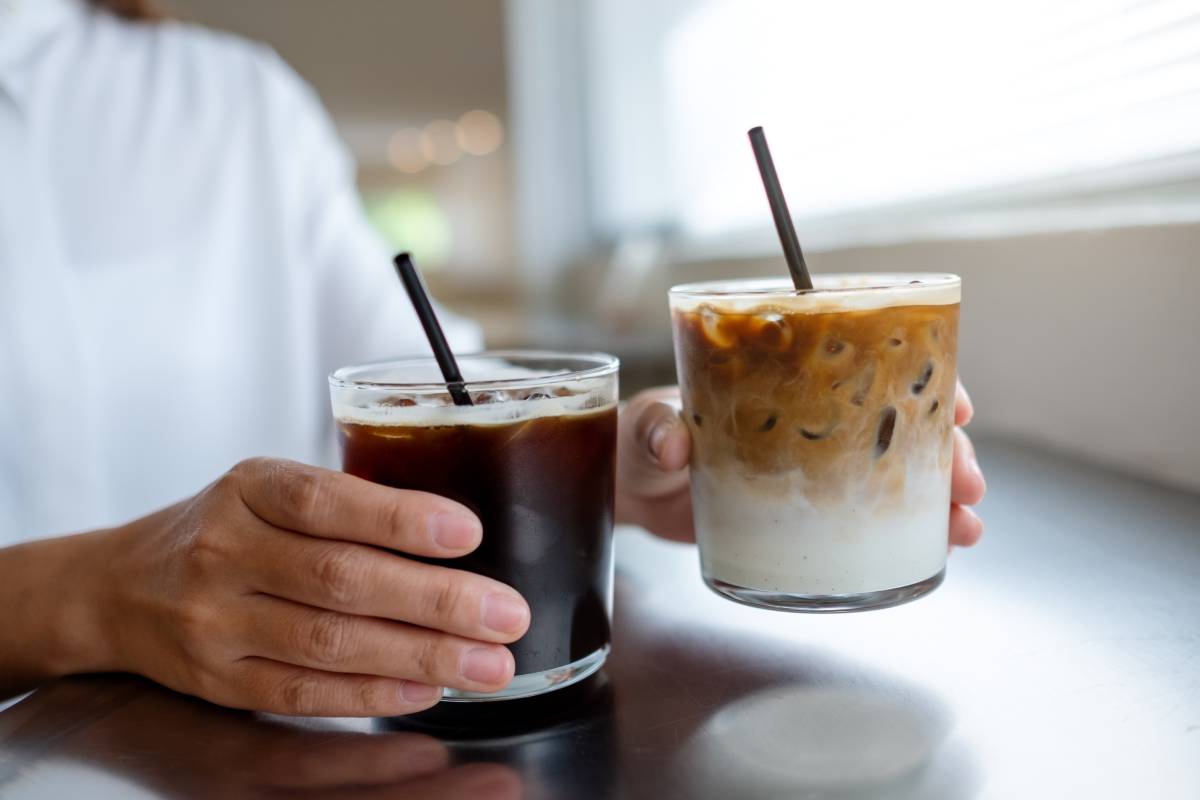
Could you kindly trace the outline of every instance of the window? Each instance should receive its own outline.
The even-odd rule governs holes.
[[[1003,4],[954,0],[840,0],[836,3],[801,0],[586,0],[581,25],[586,202],[594,236],[613,238],[650,229],[668,229],[686,240],[737,239],[767,241],[769,216],[745,133],[752,125],[764,124],[792,208],[810,242],[823,234],[863,239],[867,229],[903,237],[933,219],[949,234],[967,210],[979,221],[995,210],[1007,225],[1075,227],[1082,207],[1107,224],[1200,213],[1200,3],[1195,0],[1009,0]]]

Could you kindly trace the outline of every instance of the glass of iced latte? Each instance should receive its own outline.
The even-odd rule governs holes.
[[[704,580],[719,594],[750,605],[793,611],[855,611],[895,605],[931,592],[942,581],[947,554],[960,278],[946,274],[816,275],[813,290],[798,291],[784,280],[749,280],[681,285],[670,291],[676,358],[685,419],[693,437],[692,496]]]

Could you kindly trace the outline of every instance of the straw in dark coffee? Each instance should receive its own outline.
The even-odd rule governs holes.
[[[762,127],[751,128],[748,133],[769,202],[782,247],[793,282],[797,290],[809,290],[813,287],[781,186]]]
[[[452,352],[442,330],[423,282],[409,253],[405,252],[397,255],[394,260],[395,267],[424,330],[446,384],[455,405],[464,406],[474,405],[465,387],[462,376]]]

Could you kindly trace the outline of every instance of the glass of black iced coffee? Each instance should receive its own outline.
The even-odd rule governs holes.
[[[388,486],[436,493],[466,505],[482,519],[483,543],[466,557],[430,562],[475,572],[508,584],[522,594],[532,610],[529,631],[511,646],[517,671],[511,685],[496,693],[477,693],[446,689],[445,701],[503,700],[536,695],[574,684],[601,668],[609,650],[612,577],[612,537],[619,363],[614,356],[533,351],[496,351],[458,357],[472,405],[455,405],[433,358],[413,358],[339,369],[330,376],[331,397],[345,472]]]

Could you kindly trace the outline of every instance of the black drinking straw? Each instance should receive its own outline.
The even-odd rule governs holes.
[[[470,394],[466,391],[461,373],[439,323],[423,282],[408,252],[404,252],[397,255],[394,260],[395,267],[424,330],[454,403],[459,406],[473,405]]]
[[[794,285],[797,290],[811,290],[813,285],[806,266],[803,255],[762,127],[751,128],[748,133],[772,212],[775,224]]]

